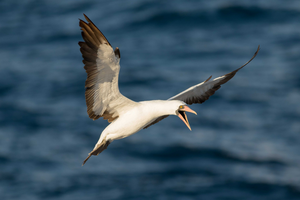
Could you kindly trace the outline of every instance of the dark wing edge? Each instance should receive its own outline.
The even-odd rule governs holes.
[[[108,41],[102,33],[84,13],[84,16],[88,23],[80,19],[79,20],[79,25],[82,31],[81,34],[84,42],[80,41],[79,43],[81,53],[83,58],[84,68],[87,74],[87,78],[85,84],[85,94],[87,109],[88,114],[91,119],[95,120],[103,116],[104,118],[110,121],[114,120],[109,118],[112,116],[108,113],[103,113],[103,115],[96,115],[93,109],[94,102],[95,86],[97,78],[98,73],[96,59],[97,61],[97,53],[98,49],[101,44],[105,44],[111,46]],[[117,50],[119,55],[120,55],[119,50]]]
[[[199,97],[192,96],[185,99],[182,99],[180,98],[182,93],[171,98],[168,100],[181,100],[190,105],[196,103],[202,103],[209,99],[209,97],[213,95],[221,86],[221,85],[226,83],[227,82],[232,78],[233,78],[236,73],[241,69],[251,62],[256,56],[260,49],[260,45],[259,45],[256,51],[250,60],[243,65],[237,69],[221,77],[218,78],[220,78],[224,77],[224,78],[217,82],[211,89],[207,90],[204,94]],[[148,125],[143,128],[145,129],[154,124],[157,123],[162,120],[169,116],[170,115],[166,115],[158,118]],[[211,75],[208,79],[201,83],[202,85],[206,83],[210,80],[212,76]],[[185,92],[189,92],[187,91],[182,92],[185,94]],[[216,79],[212,80],[215,81]]]
[[[180,94],[173,97],[168,100],[181,100],[190,105],[196,103],[202,103],[209,99],[209,97],[213,95],[220,87],[234,77],[237,72],[251,62],[256,56],[260,49],[260,45],[259,45],[256,51],[250,60],[243,65],[237,69],[231,72],[213,80],[209,82],[209,81],[211,78],[211,76],[205,81],[200,84],[198,86],[208,84],[211,82],[217,81],[216,82],[211,89],[207,90],[205,93],[200,96],[194,96],[190,95],[190,96],[184,99],[180,98],[183,97]],[[183,93],[184,96],[185,92],[190,92],[187,90],[181,93]],[[221,79],[218,81],[216,80]]]

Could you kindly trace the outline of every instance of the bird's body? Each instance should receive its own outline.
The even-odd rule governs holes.
[[[87,79],[85,84],[86,90],[85,94],[86,98],[87,110],[89,117],[95,120],[101,117],[111,123],[103,131],[98,141],[93,150],[85,160],[83,164],[93,155],[97,155],[107,148],[110,143],[115,140],[127,137],[162,120],[170,115],[176,115],[190,128],[185,112],[197,113],[185,105],[187,104],[202,103],[208,99],[217,90],[225,83],[233,77],[235,73],[249,63],[256,55],[259,49],[258,48],[253,57],[245,64],[239,68],[223,76],[211,80],[210,76],[206,81],[191,87],[175,96],[167,100],[159,100],[135,102],[122,95],[119,91],[118,83],[118,79],[120,67],[120,52],[117,47],[114,51],[109,42],[101,32],[88,17],[84,15],[88,23],[81,20],[79,24],[81,28],[84,42],[79,42],[81,52],[84,59],[85,69],[87,73]]]
[[[119,113],[119,117],[111,123],[105,128],[101,134],[99,139],[94,148],[92,152],[95,151],[96,155],[100,153],[98,149],[106,145],[108,146],[112,141],[125,138],[139,131],[144,128],[151,123],[156,119],[162,116],[169,115],[176,115],[175,111],[179,108],[180,105],[184,105],[185,103],[181,101],[177,100],[155,100],[151,101],[143,101],[139,102],[134,105],[127,107]]]
[[[120,113],[119,117],[110,124],[104,129],[98,142],[101,143],[103,139],[111,141],[124,138],[129,136],[141,130],[147,125],[152,122],[157,118],[164,115],[176,115],[175,111],[180,105],[184,105],[184,103],[180,101],[176,100],[171,101],[157,100],[152,101],[144,101],[138,102],[136,106],[135,106],[130,109],[124,110],[124,112]],[[170,108],[170,103],[175,106],[171,107]]]

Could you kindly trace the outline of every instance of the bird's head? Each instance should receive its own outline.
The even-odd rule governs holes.
[[[174,101],[174,106],[176,110],[175,111],[175,115],[176,115],[185,123],[187,127],[191,130],[191,128],[189,124],[188,119],[185,112],[189,112],[193,113],[197,115],[197,113],[191,109],[186,105],[187,104],[181,101],[176,101],[175,103]]]

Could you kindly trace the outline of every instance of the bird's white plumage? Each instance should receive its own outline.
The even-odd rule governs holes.
[[[129,110],[126,111],[120,114],[119,118],[114,121],[105,128],[101,135],[97,144],[100,144],[104,139],[112,141],[117,139],[121,139],[129,136],[139,131],[145,127],[148,123],[159,117],[163,115],[176,115],[176,111],[180,105],[184,105],[185,103],[181,101],[177,100],[172,101],[156,100],[151,101],[145,101],[139,102]]]
[[[186,117],[184,111],[196,113],[189,108],[184,104],[202,103],[208,99],[217,90],[225,83],[233,77],[236,73],[239,70],[251,61],[257,55],[258,49],[254,55],[248,62],[238,69],[223,76],[210,80],[211,77],[202,83],[195,85],[167,100],[160,100],[135,102],[122,95],[119,91],[118,81],[120,66],[120,52],[117,47],[114,51],[106,38],[87,16],[84,15],[88,23],[81,20],[79,24],[81,28],[84,42],[79,42],[80,48],[83,58],[84,67],[87,73],[87,79],[85,84],[86,90],[85,94],[86,98],[87,110],[89,117],[95,120],[101,117],[111,122],[103,131],[98,141],[93,150],[89,154],[84,163],[89,159],[91,155],[97,155],[107,148],[107,147],[113,140],[120,139],[127,137],[135,133],[156,123],[169,115],[178,115],[186,124],[190,128]]]

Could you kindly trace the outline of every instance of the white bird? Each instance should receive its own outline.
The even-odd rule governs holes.
[[[110,123],[103,131],[97,143],[86,159],[84,160],[83,165],[93,155],[97,155],[107,148],[110,143],[115,140],[124,138],[129,136],[156,123],[170,115],[177,115],[185,124],[191,130],[185,111],[198,114],[185,104],[202,103],[212,95],[225,83],[233,77],[237,72],[251,61],[257,54],[259,50],[259,46],[253,57],[249,61],[239,68],[223,76],[210,80],[211,76],[203,82],[191,87],[184,91],[167,100],[159,100],[135,102],[122,95],[119,91],[118,84],[118,79],[120,67],[120,50],[116,46],[115,51],[102,33],[86,15],[84,15],[87,22],[80,20],[79,25],[82,31],[82,37],[85,42],[79,42],[80,50],[82,54],[84,66],[87,74],[87,79],[85,83],[85,95],[88,115],[91,119],[95,120],[101,117]]]

